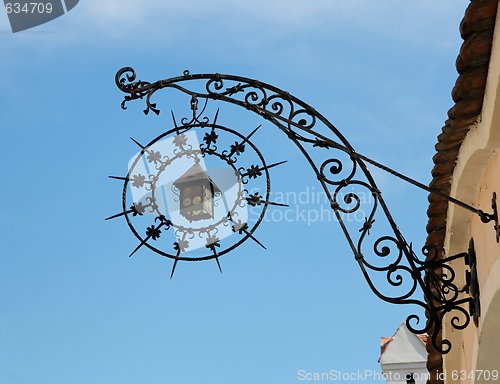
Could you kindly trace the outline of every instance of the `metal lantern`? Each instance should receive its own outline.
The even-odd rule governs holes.
[[[214,197],[216,193],[220,192],[219,188],[215,185],[209,177],[206,171],[202,169],[198,162],[174,182],[174,186],[179,190],[180,214],[191,222],[201,220],[213,218],[214,212]]]

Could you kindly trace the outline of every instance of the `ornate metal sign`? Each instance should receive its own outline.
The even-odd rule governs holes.
[[[173,114],[173,128],[145,145],[138,143],[140,151],[130,164],[127,176],[113,178],[123,180],[122,211],[109,218],[123,217],[140,243],[132,253],[144,246],[159,254],[173,259],[172,275],[179,261],[197,261],[215,259],[220,270],[219,257],[233,250],[248,239],[264,247],[254,234],[270,205],[286,205],[271,201],[269,169],[284,163],[282,158],[268,164],[254,142],[259,127],[244,134],[240,129],[224,127],[218,123],[218,111],[211,119],[203,114],[209,101],[217,104],[230,103],[257,114],[278,128],[284,140],[291,141],[309,164],[328,198],[329,203],[367,283],[376,296],[389,303],[413,305],[428,313],[427,323],[417,313],[407,317],[406,324],[416,334],[430,333],[433,347],[446,354],[452,346],[449,340],[440,340],[439,333],[446,315],[453,328],[462,329],[468,326],[472,316],[477,324],[480,313],[479,298],[473,242],[467,252],[445,258],[443,250],[426,245],[423,249],[424,260],[418,257],[411,244],[406,241],[395,222],[367,165],[371,164],[418,187],[433,193],[478,215],[485,222],[493,221],[498,234],[498,217],[494,200],[493,213],[489,214],[424,185],[356,152],[342,134],[322,115],[309,105],[287,92],[263,82],[233,75],[209,74],[191,74],[186,70],[183,75],[151,83],[137,80],[135,71],[127,66],[116,73],[116,84],[125,94],[121,107],[126,110],[126,102],[145,98],[145,114],[161,112],[152,98],[159,89],[172,89],[188,96],[192,113],[190,119],[184,118],[178,125]],[[466,280],[457,278],[449,262],[460,259],[470,266]],[[209,162],[217,163],[225,172],[214,172],[205,165]],[[258,215],[247,216],[247,208],[260,209]],[[362,222],[351,219],[359,212],[366,213]],[[201,100],[204,104],[200,112],[198,105]],[[387,284],[381,285],[380,275]]]

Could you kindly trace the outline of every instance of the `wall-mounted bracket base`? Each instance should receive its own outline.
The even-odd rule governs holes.
[[[496,192],[493,192],[491,203],[491,208],[492,206],[493,213],[489,214],[484,212],[480,210],[479,211],[478,213],[483,223],[488,223],[492,221],[494,221],[494,227],[496,236],[496,240],[498,244],[500,241],[500,227],[497,207],[496,198]]]
[[[471,237],[467,254],[468,256],[465,260],[466,265],[470,266],[470,270],[466,271],[466,292],[470,294],[471,298],[469,308],[469,312],[473,319],[474,323],[477,327],[479,326],[480,308],[480,298],[479,283],[477,271],[476,256],[474,242]],[[497,240],[498,238],[498,231],[497,233]]]
[[[463,260],[465,265],[469,267],[465,272],[465,286],[461,292],[465,292],[471,296],[465,299],[453,299],[465,303],[469,302],[469,314],[477,328],[479,324],[479,318],[481,313],[480,308],[480,298],[479,283],[477,271],[477,262],[475,248],[473,239],[471,237],[469,244],[468,250],[452,256],[447,257],[442,259],[429,261],[424,263],[427,273],[432,273],[435,269],[443,267],[453,261],[459,259]],[[445,284],[441,289],[443,293],[441,305],[449,305],[450,303],[446,298],[445,290],[450,288]]]
[[[496,198],[496,192],[494,192],[492,198],[492,206],[494,217],[495,226],[494,226],[496,234],[496,240],[498,244],[500,241],[500,227],[498,217],[497,207]]]

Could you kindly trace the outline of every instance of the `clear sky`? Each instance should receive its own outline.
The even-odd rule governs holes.
[[[464,0],[380,0],[273,0],[235,1],[83,0],[65,16],[30,30],[12,34],[5,12],[0,11],[0,119],[2,175],[0,229],[0,384],[130,384],[134,383],[217,384],[287,384],[299,382],[297,372],[378,370],[379,337],[393,334],[410,309],[378,301],[365,283],[337,223],[332,221],[266,220],[256,233],[268,251],[249,243],[221,259],[224,274],[220,275],[214,262],[180,264],[172,281],[169,277],[172,261],[142,249],[132,258],[127,257],[137,242],[122,219],[109,222],[103,220],[120,209],[121,184],[106,177],[126,174],[128,161],[138,148],[129,140],[130,135],[146,143],[172,126],[168,110],[176,106],[176,92],[161,98],[162,115],[143,116],[141,102],[131,103],[127,111],[120,110],[122,95],[113,82],[115,73],[122,66],[133,66],[141,79],[150,81],[180,75],[183,71],[233,73],[275,84],[309,103],[336,125],[359,151],[428,184],[435,142],[452,104],[450,93],[456,78],[455,61],[461,43],[458,28],[468,2]],[[315,194],[320,188],[312,171],[283,135],[268,125],[259,133],[263,151],[271,161],[290,160],[272,173],[274,193]],[[427,194],[374,170],[384,196],[407,240],[422,246],[425,238]],[[320,202],[298,202],[290,207],[305,212],[321,210]],[[253,128],[256,120],[243,113],[242,127]]]

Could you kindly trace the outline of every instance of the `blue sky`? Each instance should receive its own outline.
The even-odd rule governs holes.
[[[0,69],[3,75],[0,99],[1,161],[3,165],[0,268],[0,382],[12,384],[66,383],[286,384],[298,382],[297,371],[352,371],[378,369],[379,337],[392,334],[410,310],[381,302],[369,291],[336,222],[264,222],[255,235],[267,245],[267,252],[250,243],[220,259],[225,273],[220,275],[214,263],[180,264],[173,280],[169,280],[171,261],[142,249],[131,259],[127,257],[137,242],[122,220],[103,221],[120,208],[120,184],[106,178],[110,174],[126,174],[128,161],[137,149],[128,137],[149,141],[171,127],[169,114],[143,116],[141,103],[131,103],[127,111],[120,110],[122,95],[114,84],[114,75],[123,65],[137,68],[139,78],[150,81],[180,75],[182,71],[234,73],[268,82],[287,90],[315,107],[341,130],[357,150],[422,181],[429,182],[435,141],[452,103],[450,93],[456,78],[455,61],[461,42],[458,27],[468,2],[460,0],[432,1],[307,1],[261,0],[246,3],[230,1],[178,1],[84,0],[62,18],[28,31],[12,34],[5,13],[0,12]],[[407,239],[422,246],[425,236],[427,194],[374,170],[386,200]],[[319,185],[298,152],[269,126],[260,135],[263,151],[272,161],[289,160],[287,165],[272,171],[274,192],[319,191]],[[178,106],[175,92],[161,97],[163,112]],[[245,114],[239,122],[247,128],[255,127],[256,118]],[[318,202],[297,207],[306,211],[322,209]],[[220,121],[230,123],[231,111]]]

